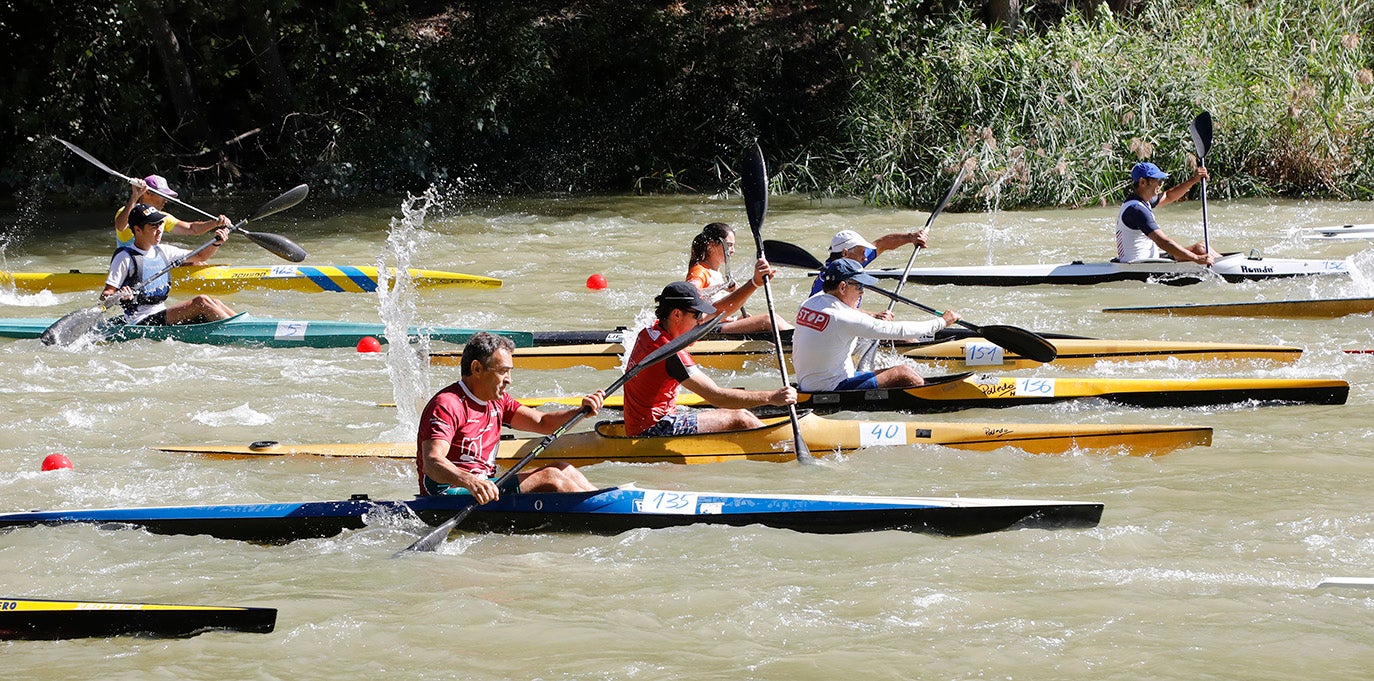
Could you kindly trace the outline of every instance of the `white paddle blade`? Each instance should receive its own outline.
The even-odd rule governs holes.
[[[101,306],[98,305],[69,313],[56,321],[40,335],[40,341],[45,345],[54,345],[67,346],[73,343],[96,327],[103,319],[104,310]]]

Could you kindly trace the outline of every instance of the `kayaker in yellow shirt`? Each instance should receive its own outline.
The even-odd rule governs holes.
[[[165,210],[167,199],[155,192],[177,197],[177,193],[171,189],[163,176],[153,174],[141,179],[135,179],[131,184],[131,194],[127,204],[116,213],[114,224],[118,248],[127,247],[133,245],[134,235],[129,226],[129,218],[130,212],[136,204],[142,203],[152,207],[164,215],[163,232],[175,235],[201,235],[219,227],[230,227],[232,224],[226,216],[220,215],[217,219],[194,222],[188,222],[175,217]],[[208,256],[191,261],[192,263],[204,262]]]

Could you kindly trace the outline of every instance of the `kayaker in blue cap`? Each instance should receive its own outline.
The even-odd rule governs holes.
[[[1152,163],[1143,162],[1135,165],[1131,172],[1131,184],[1119,213],[1116,226],[1117,261],[1125,263],[1161,257],[1161,250],[1181,262],[1193,262],[1204,265],[1212,265],[1216,254],[1208,251],[1207,246],[1200,242],[1185,248],[1162,232],[1154,219],[1153,208],[1170,204],[1181,199],[1199,180],[1210,177],[1206,168],[1200,165],[1192,178],[1162,192],[1163,181],[1171,176]]]
[[[960,320],[959,313],[947,310],[942,317],[918,322],[896,322],[888,311],[873,315],[859,309],[864,286],[876,285],[878,280],[864,272],[863,266],[855,260],[842,258],[828,263],[820,274],[822,291],[808,298],[799,309],[793,338],[792,355],[799,389],[806,392],[841,390],[860,390],[921,385],[925,381],[914,368],[903,363],[875,371],[857,371],[853,357],[858,338],[881,340],[905,340],[931,335]]]

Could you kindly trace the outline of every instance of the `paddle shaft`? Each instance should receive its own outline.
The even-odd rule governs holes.
[[[637,364],[629,369],[604,391],[607,396],[614,393],[641,371],[664,360],[689,346],[703,336],[717,328],[720,320],[716,319],[699,325],[649,354]],[[496,486],[501,488],[515,478],[521,470],[538,456],[555,440],[591,412],[584,406],[551,434],[547,435],[538,445],[498,478]],[[432,552],[442,545],[448,534],[464,520],[476,507],[475,503],[464,508],[423,537],[393,556],[397,557],[409,552]]]
[[[1209,112],[1203,111],[1191,122],[1190,129],[1198,156],[1199,168],[1206,169],[1205,159],[1212,144],[1213,130],[1212,119]],[[1200,181],[1201,185],[1200,191],[1203,225],[1203,242],[1206,252],[1210,253],[1209,225],[1207,207],[1207,179],[1204,175]]]
[[[756,245],[756,259],[765,259],[764,246],[761,231],[767,209],[768,197],[768,183],[766,166],[760,146],[755,143],[744,161],[741,174],[741,184],[752,234]],[[778,327],[773,298],[771,292],[771,277],[765,276],[763,284],[775,355],[783,385],[791,385],[782,348],[781,334]],[[793,435],[794,452],[798,461],[806,464],[815,462],[802,436],[795,404],[788,404],[788,413]]]

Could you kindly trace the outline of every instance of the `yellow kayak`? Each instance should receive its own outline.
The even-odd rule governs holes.
[[[207,265],[190,265],[174,268],[170,278],[175,291],[216,294],[224,294],[249,289],[261,289],[306,292],[372,292],[377,289],[378,267],[372,266],[294,265],[248,266]],[[86,272],[73,270],[66,272],[0,272],[0,287],[12,287],[23,293],[36,293],[46,290],[58,293],[97,291],[103,286],[108,272]],[[453,272],[412,268],[408,271],[419,289],[451,288],[496,288],[502,285],[501,279]],[[392,282],[396,271],[392,268]]]
[[[1057,348],[1058,356],[1052,364],[1067,367],[1089,367],[1101,361],[1138,361],[1171,359],[1201,361],[1236,360],[1292,363],[1302,355],[1302,348],[1283,346],[1235,343],[1092,339],[1070,339],[1047,339]],[[1011,353],[977,336],[933,343],[898,343],[895,349],[902,357],[952,370],[993,368],[1007,370],[1038,367],[1043,364]],[[580,366],[611,370],[621,366],[624,347],[619,342],[518,348],[513,357],[517,368],[551,370]],[[700,366],[722,370],[737,370],[771,364],[775,361],[771,342],[756,340],[707,340],[694,343],[689,351]],[[457,365],[461,363],[461,352],[435,352],[429,359],[435,365]]]
[[[1034,454],[1060,454],[1084,450],[1106,450],[1134,455],[1163,454],[1177,449],[1211,444],[1211,427],[1104,424],[950,423],[898,421],[866,421],[830,419],[804,412],[799,422],[804,440],[814,455],[852,452],[868,446],[939,445],[957,449],[988,451],[1010,448]],[[754,430],[667,437],[625,437],[623,422],[600,422],[594,430],[567,434],[552,442],[540,458],[564,460],[582,466],[606,462],[699,464],[738,460],[787,461],[796,458],[788,449],[793,437],[788,417],[764,418],[765,426]],[[416,443],[288,444],[266,441],[247,446],[206,445],[158,447],[159,451],[233,457],[297,455],[415,459]],[[508,466],[540,444],[542,438],[519,438],[503,441],[497,459]]]

